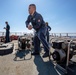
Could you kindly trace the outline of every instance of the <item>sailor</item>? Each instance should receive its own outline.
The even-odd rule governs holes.
[[[45,52],[43,56],[44,57],[48,57],[49,55],[49,46],[46,40],[46,29],[47,31],[45,23],[42,16],[40,15],[42,14],[37,13],[36,10],[36,5],[34,4],[30,4],[29,7],[28,12],[29,10],[29,15],[26,21],[26,27],[30,30],[33,28],[35,31],[34,40],[33,38],[34,44],[34,53],[33,51],[32,55],[39,55],[40,46],[40,42],[43,44]],[[30,25],[30,21],[31,23],[33,25]]]
[[[6,26],[6,27],[3,28],[6,30],[5,40],[6,38],[5,43],[11,42],[10,41],[10,35],[9,37],[10,31],[10,27],[7,21],[5,22]]]
[[[46,35],[47,42],[49,43],[49,31],[51,31],[51,27],[47,24],[49,23],[47,22],[45,23],[47,28]]]

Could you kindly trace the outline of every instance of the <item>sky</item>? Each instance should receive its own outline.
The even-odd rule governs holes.
[[[44,21],[49,23],[49,26],[53,29],[49,32],[54,33],[75,33],[76,31],[76,0],[0,0],[0,31],[2,31],[2,32],[6,30],[2,29],[6,26],[5,23],[5,21],[9,21],[8,22],[10,26],[10,32],[24,32],[29,33],[34,31],[32,29],[31,31],[26,28],[25,21],[26,21],[29,14],[28,12],[28,8],[29,4],[33,4],[31,3],[35,4],[37,9],[35,10],[43,16]]]

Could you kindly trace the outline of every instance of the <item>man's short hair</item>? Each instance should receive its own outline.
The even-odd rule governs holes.
[[[7,21],[4,23],[8,23],[8,21]]]
[[[47,25],[48,25],[48,22],[44,23]]]
[[[32,6],[35,7],[36,10],[36,5],[35,4],[31,4],[28,6]]]

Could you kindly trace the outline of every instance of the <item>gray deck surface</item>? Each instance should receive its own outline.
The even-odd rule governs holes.
[[[15,61],[13,60],[15,56],[13,53],[8,55],[2,56],[0,56],[0,75],[58,75],[55,69],[54,70],[54,66],[51,62],[51,60],[50,62],[48,57],[46,58],[42,58],[43,53],[40,54],[40,57],[39,55],[37,56],[32,56],[32,59],[31,56],[30,51],[26,51],[27,55],[26,53],[25,60],[22,58],[23,59],[17,58],[17,61]],[[74,73],[71,73],[70,70],[68,75],[76,75],[76,65],[74,64],[75,65],[71,67],[75,70]],[[14,43],[17,49],[18,46],[17,45],[17,42]],[[74,58],[72,60],[76,61],[75,55]]]

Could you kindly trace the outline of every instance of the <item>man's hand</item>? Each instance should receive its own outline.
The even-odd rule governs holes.
[[[32,29],[32,25],[28,25],[28,29],[31,30]]]
[[[5,27],[2,29],[7,29]]]

